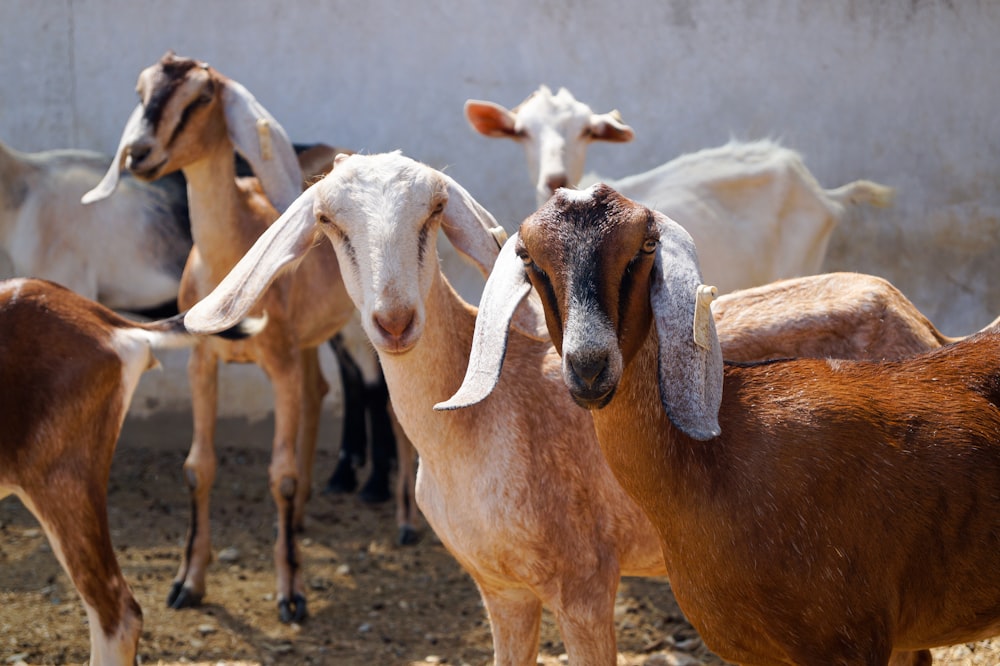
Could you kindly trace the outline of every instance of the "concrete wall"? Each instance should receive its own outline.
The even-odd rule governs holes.
[[[1000,3],[989,0],[634,0],[613,4],[579,0],[508,0],[503,3],[263,0],[245,4],[212,0],[2,0],[0,14],[0,138],[23,151],[72,146],[114,151],[122,124],[135,102],[135,75],[168,49],[205,60],[247,86],[299,141],[320,140],[369,152],[401,149],[410,156],[446,169],[511,230],[535,207],[520,147],[474,135],[462,116],[462,103],[471,96],[514,106],[541,83],[567,87],[599,112],[617,108],[638,134],[634,143],[592,147],[587,168],[613,178],[650,168],[679,154],[738,138],[776,137],[800,151],[822,184],[832,187],[863,176],[898,187],[898,201],[892,211],[852,214],[835,234],[826,268],[866,271],[890,278],[947,334],[969,333],[1000,314],[1000,189]],[[465,296],[475,298],[482,283],[474,271],[454,272]],[[453,255],[441,244],[452,272]]]

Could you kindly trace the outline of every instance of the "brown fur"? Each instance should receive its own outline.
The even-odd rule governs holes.
[[[624,200],[595,226],[586,203],[556,211],[557,201],[521,225],[522,251],[539,269],[529,274],[541,293],[550,289],[554,297],[544,301],[551,328],[562,329],[577,313],[566,295],[580,292],[582,279],[592,278],[586,322],[597,323],[598,314],[610,320],[625,365],[610,403],[592,412],[601,447],[617,479],[646,512],[659,533],[673,589],[683,610],[712,649],[728,660],[746,664],[795,664],[928,662],[927,647],[982,639],[1000,632],[1000,561],[996,556],[1000,526],[1000,350],[1000,333],[987,331],[909,360],[881,363],[810,360],[726,366],[720,422],[723,435],[706,442],[693,441],[674,428],[660,402],[657,381],[658,354],[657,333],[650,323],[647,277],[652,263],[642,258],[639,247],[651,228],[633,203]],[[623,301],[643,303],[644,312],[618,317]],[[582,265],[600,266],[589,274]]]

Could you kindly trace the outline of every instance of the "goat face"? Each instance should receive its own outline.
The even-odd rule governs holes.
[[[137,90],[140,99],[141,115],[125,132],[122,140],[125,145],[125,167],[138,177],[151,180],[178,169],[195,160],[198,155],[219,136],[226,136],[226,131],[218,79],[206,64],[187,58],[181,58],[168,53],[155,64],[143,70],[138,77]]]
[[[624,367],[638,351],[648,332],[652,317],[648,295],[650,275],[658,242],[658,231],[654,215],[650,210],[626,199],[610,188],[600,185],[581,193],[562,189],[544,206],[521,225],[517,251],[525,265],[529,279],[543,299],[549,331],[561,355],[564,380],[577,403],[588,408],[601,408],[612,398]]]
[[[632,140],[633,130],[623,123],[617,111],[596,115],[589,106],[575,99],[569,90],[562,88],[554,95],[548,87],[543,85],[514,109],[508,110],[494,103],[469,100],[466,104],[466,116],[475,129],[486,136],[511,138],[521,143],[525,150],[530,176],[535,185],[537,203],[541,206],[559,187],[573,187],[582,179],[587,148],[595,140],[622,142]]]

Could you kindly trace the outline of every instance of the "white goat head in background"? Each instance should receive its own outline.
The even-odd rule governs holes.
[[[593,141],[628,142],[635,136],[632,128],[625,124],[617,110],[601,114],[594,113],[588,105],[575,99],[569,90],[562,88],[554,95],[547,86],[543,85],[511,111],[497,103],[469,99],[465,104],[466,117],[476,131],[488,137],[515,139],[524,146],[531,178],[535,184],[536,200],[539,206],[547,200],[557,188],[577,185],[583,176],[587,147]]]

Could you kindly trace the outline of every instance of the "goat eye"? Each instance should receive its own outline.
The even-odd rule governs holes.
[[[332,224],[331,220],[328,216],[324,214],[317,215],[317,220],[321,225],[328,226]]]
[[[444,203],[442,202],[443,203],[438,203],[432,213],[432,216],[436,216],[441,214],[442,212],[443,214],[444,207]]]
[[[651,254],[655,252],[658,246],[658,239],[648,239],[644,241],[642,246],[641,251],[646,254]]]
[[[529,255],[525,253],[518,253],[519,257],[525,266],[532,266],[533,262]]]

